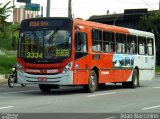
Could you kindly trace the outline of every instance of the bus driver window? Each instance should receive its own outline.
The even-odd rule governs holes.
[[[76,59],[80,58],[87,55],[87,34],[86,33],[78,32],[75,34],[75,55]]]
[[[78,33],[80,32],[76,33],[75,38],[75,45],[76,51],[85,52],[87,51],[86,44],[86,38],[87,40],[86,35],[85,33]]]

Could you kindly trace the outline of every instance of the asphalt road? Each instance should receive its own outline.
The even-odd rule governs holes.
[[[153,81],[144,81],[140,82],[141,87],[134,89],[130,89],[124,88],[120,85],[108,85],[102,90],[98,91],[94,93],[85,93],[82,87],[61,87],[60,89],[52,90],[51,93],[47,94],[42,93],[36,85],[29,85],[25,87],[21,87],[20,85],[17,85],[13,88],[9,88],[6,84],[0,86],[0,113],[4,114],[5,113],[36,113],[40,114],[49,113],[74,113],[80,113],[85,113],[84,116],[88,113],[96,113],[96,114],[103,113],[109,113],[107,114],[116,113],[160,113],[160,77],[156,77]],[[93,117],[96,118],[95,114],[93,114]],[[113,117],[111,114],[109,117]],[[104,118],[107,119],[112,119],[110,118]],[[160,119],[160,114],[159,117]]]

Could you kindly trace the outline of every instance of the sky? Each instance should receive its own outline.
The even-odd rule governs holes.
[[[131,9],[144,8],[148,8],[148,10],[158,10],[159,8],[159,2],[160,0],[72,0],[72,13],[74,17],[75,18],[79,18],[88,19],[90,16],[95,15],[103,15],[107,14],[108,9],[110,14],[117,13],[123,13],[124,11],[124,9]],[[67,17],[68,11],[67,6],[68,8],[68,0],[51,0],[51,11],[50,16],[53,17]],[[47,0],[32,0],[32,3],[36,3],[41,5],[42,7],[43,5],[44,13],[44,17],[46,13],[46,4]],[[16,1],[18,0],[15,0],[15,5],[18,7],[20,5],[25,5],[22,3],[17,3]],[[8,1],[14,1],[12,0],[0,0],[0,3],[5,3]],[[8,21],[12,21],[12,14],[8,20]],[[39,13],[40,15],[40,12]]]

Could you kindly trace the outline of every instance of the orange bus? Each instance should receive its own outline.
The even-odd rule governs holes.
[[[84,89],[89,92],[95,92],[99,88],[103,86],[107,83],[122,83],[123,86],[135,88],[139,86],[139,80],[150,80],[154,78],[155,74],[155,43],[154,34],[146,32],[125,28],[109,25],[86,21],[80,19],[60,18],[35,18],[31,19],[23,20],[21,24],[20,31],[18,46],[17,65],[17,82],[21,84],[29,84],[31,83],[38,84],[41,91],[44,92],[48,92],[53,89],[59,88],[59,86],[84,86]]]

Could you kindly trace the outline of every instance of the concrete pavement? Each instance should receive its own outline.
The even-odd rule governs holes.
[[[1,73],[0,78],[0,85],[3,84],[7,83],[7,75],[2,75]]]
[[[11,112],[14,113],[159,113],[160,107],[160,100],[159,102],[160,97],[159,92],[160,94],[160,77],[155,77],[155,79],[150,81],[140,81],[140,87],[136,89],[124,88],[120,85],[107,85],[101,90],[94,93],[86,93],[83,91],[83,87],[60,87],[60,89],[53,89],[50,93],[46,94],[42,93],[39,89],[37,85],[27,85],[26,87],[22,87],[18,85],[13,88],[10,88],[6,85],[2,85],[0,88],[0,112],[3,113]],[[111,115],[109,119],[114,119]],[[62,116],[66,118],[66,116],[62,114]],[[136,119],[138,119],[137,116],[136,114]],[[88,119],[93,119],[92,117]],[[121,115],[124,116],[126,115]],[[149,119],[151,118],[146,118]]]

